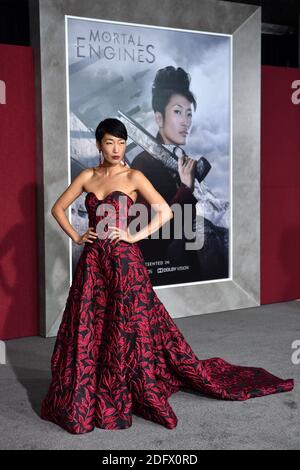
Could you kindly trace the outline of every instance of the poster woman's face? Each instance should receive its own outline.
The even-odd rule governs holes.
[[[186,97],[180,94],[173,94],[171,97],[165,109],[165,119],[163,120],[161,113],[158,113],[158,124],[160,127],[159,131],[165,143],[168,144],[182,145],[186,144],[186,141],[192,121],[192,105],[190,101],[188,101]]]

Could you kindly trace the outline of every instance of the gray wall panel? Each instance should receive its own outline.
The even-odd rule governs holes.
[[[172,317],[180,317],[254,306],[260,304],[260,69],[260,50],[261,8],[256,6],[210,0],[151,1],[143,0],[109,1],[81,0],[31,0],[31,29],[33,43],[35,50],[38,139],[39,165],[38,170],[40,276],[41,336],[56,336],[69,287],[69,239],[62,232],[49,212],[57,197],[68,185],[67,114],[65,64],[65,14],[86,17],[228,34],[233,34],[233,192],[232,208],[233,212],[232,238],[233,279],[228,281],[210,282],[195,285],[156,289],[157,294],[164,303]]]

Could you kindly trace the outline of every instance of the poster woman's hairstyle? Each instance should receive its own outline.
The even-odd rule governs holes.
[[[197,104],[194,95],[189,89],[191,78],[189,73],[188,73],[179,66],[176,70],[174,66],[168,66],[158,70],[152,85],[152,107],[154,112],[159,111],[165,118],[165,109],[170,99],[173,94],[180,94],[186,97],[194,106],[194,110],[196,110]]]

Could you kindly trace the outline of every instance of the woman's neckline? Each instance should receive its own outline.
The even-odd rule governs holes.
[[[101,202],[108,198],[107,197],[111,195],[111,194],[116,192],[121,193],[128,197],[132,202],[132,203],[136,203],[135,202],[131,196],[125,192],[121,190],[112,190],[102,198],[100,198],[92,191],[90,191],[86,194],[93,194],[98,201],[99,202]]]
[[[121,190],[111,190],[107,195],[102,198],[99,198],[96,194],[96,193],[92,191],[88,191],[87,194],[93,194],[98,201],[103,201],[110,195],[115,192],[118,192],[123,194],[130,198],[133,203],[135,203],[134,199],[128,194],[125,192]],[[96,168],[97,167],[92,167],[94,172],[95,172]],[[126,170],[128,171],[126,171],[120,173],[125,173],[130,170]],[[103,167],[101,164],[99,168]]]

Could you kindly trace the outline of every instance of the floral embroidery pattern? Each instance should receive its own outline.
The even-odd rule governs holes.
[[[168,402],[168,397],[182,388],[189,388],[219,399],[232,400],[242,400],[292,390],[294,386],[293,379],[280,379],[262,368],[234,365],[218,357],[200,360],[192,350],[152,287],[142,253],[137,243],[129,243],[122,240],[115,244],[112,240],[99,238],[92,243],[86,243],[78,261],[57,336],[51,360],[52,379],[47,393],[41,405],[41,418],[55,423],[72,434],[90,433],[95,427],[114,430],[129,428],[132,424],[132,415],[135,414],[171,429],[177,426],[177,417]],[[85,202],[89,217],[89,225],[95,228],[103,216],[97,214],[97,208],[103,204],[115,209],[119,226],[129,223],[128,208],[135,202],[122,191],[113,191],[100,201],[93,193],[88,193]]]

